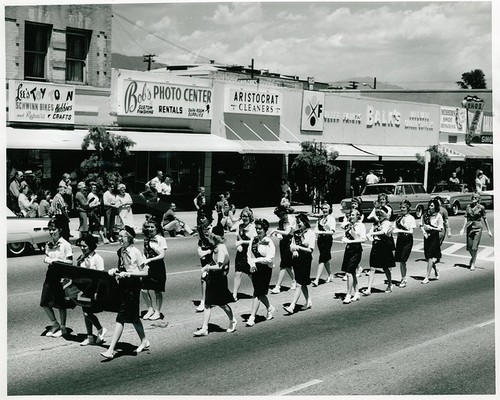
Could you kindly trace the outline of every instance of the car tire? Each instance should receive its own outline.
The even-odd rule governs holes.
[[[21,242],[17,243],[13,243],[7,244],[8,253],[14,256],[18,256],[24,253],[26,250],[28,246],[26,242]]]
[[[451,212],[449,213],[453,216],[456,216],[458,213],[460,209],[460,204],[458,202],[454,202],[451,208]]]
[[[424,212],[424,208],[420,205],[418,206],[417,206],[415,211],[415,215],[417,218],[421,218]]]

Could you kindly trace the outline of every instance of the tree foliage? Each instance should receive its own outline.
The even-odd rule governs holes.
[[[329,153],[322,145],[312,142],[301,142],[302,151],[295,159],[291,167],[296,181],[304,183],[315,191],[317,195],[315,199],[318,202],[324,198],[333,181],[335,173],[340,169],[332,163],[338,156],[338,152]]]
[[[462,80],[456,82],[458,86],[462,89],[486,89],[485,75],[481,69],[476,69],[469,72],[463,73],[461,78]]]
[[[436,184],[443,180],[446,180],[448,171],[447,168],[451,160],[447,154],[439,149],[437,145],[433,145],[426,150],[430,152],[431,158],[429,165],[428,176],[428,187],[431,188]],[[422,165],[425,165],[425,156],[420,154],[416,154],[417,162]]]
[[[92,154],[80,164],[81,173],[89,180],[94,181],[103,186],[112,183],[117,183],[121,182],[120,169],[124,159],[130,155],[130,150],[136,143],[129,138],[125,136],[107,132],[104,127],[97,126],[93,126],[88,128],[89,132],[84,138],[81,146],[83,150],[88,150],[91,145],[94,149]]]

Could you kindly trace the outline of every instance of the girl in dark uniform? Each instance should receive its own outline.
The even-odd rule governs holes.
[[[238,232],[235,244],[237,250],[235,260],[235,272],[233,290],[234,301],[238,300],[237,294],[241,283],[242,272],[248,275],[250,274],[250,267],[247,258],[247,253],[248,247],[251,241],[256,235],[255,228],[253,222],[253,213],[250,208],[246,207],[241,211],[240,217],[241,221],[238,228]]]
[[[346,273],[347,279],[347,293],[343,301],[346,304],[359,300],[360,296],[358,290],[358,282],[356,272],[362,257],[362,243],[366,241],[366,229],[364,225],[360,220],[361,214],[357,209],[352,209],[349,216],[349,222],[343,226],[346,235],[342,238],[342,242],[346,244],[346,247],[341,269]]]
[[[273,242],[266,234],[269,228],[269,222],[265,219],[256,219],[255,226],[257,236],[253,238],[248,250],[248,260],[250,267],[252,282],[254,288],[252,310],[250,315],[246,323],[247,326],[253,326],[255,323],[255,317],[261,302],[263,303],[267,310],[266,320],[272,320],[275,307],[270,305],[267,295],[272,273],[272,269],[274,265],[275,247]]]
[[[441,259],[441,254],[439,233],[444,229],[444,223],[441,215],[439,212],[439,202],[435,199],[429,200],[427,212],[422,217],[420,225],[424,238],[424,254],[427,261],[427,269],[425,278],[420,282],[423,284],[428,284],[431,272],[434,268],[435,274],[435,279],[439,281],[439,271],[436,265],[437,259]]]
[[[211,310],[213,306],[219,306],[226,314],[230,323],[227,332],[235,332],[237,321],[234,317],[229,303],[234,302],[234,298],[228,288],[227,275],[229,271],[230,261],[224,237],[224,229],[221,225],[217,225],[211,230],[210,239],[214,247],[212,254],[212,263],[205,265],[202,269],[202,276],[206,274],[206,282],[205,304],[203,324],[201,328],[192,334],[195,336],[208,336],[208,326],[211,315]]]
[[[135,235],[134,229],[126,225],[119,233],[119,241],[121,246],[117,253],[118,255],[118,268],[113,268],[108,271],[108,275],[115,276],[118,280],[120,295],[120,305],[117,316],[113,335],[108,351],[100,353],[105,359],[112,359],[115,355],[115,348],[123,332],[125,323],[132,323],[141,340],[141,343],[134,352],[138,353],[150,347],[150,342],[146,339],[143,326],[140,317],[140,304],[141,278],[148,275],[148,267],[145,263],[145,259],[141,251],[133,246]]]
[[[289,207],[279,205],[274,211],[275,215],[279,218],[278,229],[274,230],[270,233],[280,239],[279,243],[280,257],[280,271],[278,277],[277,283],[270,293],[275,294],[280,294],[281,284],[287,272],[292,280],[291,290],[296,290],[296,284],[292,267],[292,254],[290,249],[290,245],[292,240],[292,234],[296,227],[296,222],[294,217],[289,214]]]
[[[333,277],[330,266],[331,254],[333,239],[332,235],[335,233],[336,221],[332,213],[332,209],[328,203],[323,203],[321,207],[322,211],[322,215],[318,217],[315,233],[317,236],[317,244],[319,251],[318,269],[316,279],[312,282],[312,286],[318,286],[320,278],[324,269],[326,269],[328,276],[326,282],[333,282]]]
[[[161,309],[163,301],[163,292],[165,291],[166,277],[166,269],[164,260],[167,248],[167,243],[164,237],[157,233],[157,226],[153,218],[149,218],[143,223],[144,243],[144,249],[145,263],[149,268],[147,277],[142,278],[142,290],[143,298],[148,308],[148,310],[143,317],[144,320],[157,320],[161,318]],[[153,307],[153,291],[156,301],[156,308]]]
[[[471,197],[471,202],[467,207],[465,213],[465,219],[463,227],[459,234],[464,235],[466,229],[467,234],[467,251],[471,254],[471,259],[469,264],[471,272],[475,270],[475,263],[478,249],[482,234],[482,225],[481,220],[482,220],[490,237],[493,237],[486,217],[485,207],[479,203],[480,199],[479,193],[474,193]]]
[[[411,207],[411,203],[406,199],[401,202],[400,207],[401,213],[393,223],[393,233],[397,233],[397,237],[395,253],[395,261],[400,263],[401,279],[399,286],[401,288],[406,287],[407,281],[406,275],[407,271],[406,264],[412,250],[413,244],[413,231],[416,227],[416,222],[413,216],[409,214]]]
[[[300,214],[296,217],[298,229],[294,231],[292,242],[290,248],[292,252],[292,263],[298,288],[295,291],[293,299],[288,307],[284,306],[284,309],[287,314],[293,314],[295,311],[295,306],[302,292],[306,302],[302,309],[305,310],[312,308],[312,304],[309,296],[308,287],[311,281],[310,277],[312,258],[312,254],[314,250],[316,238],[314,233],[310,228],[309,218],[304,214]]]
[[[199,213],[199,223],[197,227],[199,240],[198,241],[198,254],[200,258],[201,268],[212,263],[212,254],[214,247],[209,238],[211,227],[209,219],[205,213]],[[200,304],[196,308],[196,312],[203,312],[205,308],[206,281],[202,274],[201,281],[201,290],[202,294]]]
[[[371,294],[371,290],[375,276],[375,268],[382,268],[386,276],[388,284],[385,292],[388,293],[392,292],[392,279],[391,268],[395,267],[394,252],[395,247],[392,235],[392,224],[389,222],[386,211],[381,208],[376,210],[376,218],[377,222],[374,223],[367,236],[373,242],[369,260],[370,268],[368,287],[362,293],[367,296]]]

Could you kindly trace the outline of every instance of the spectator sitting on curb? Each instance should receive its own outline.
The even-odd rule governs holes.
[[[171,203],[169,209],[165,212],[163,216],[161,225],[164,232],[168,232],[171,237],[178,236],[185,236],[185,232],[189,235],[193,235],[197,234],[189,226],[182,221],[177,218],[175,214],[176,207],[176,203]]]

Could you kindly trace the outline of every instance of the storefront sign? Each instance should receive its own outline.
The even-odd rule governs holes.
[[[480,142],[483,143],[492,144],[493,142],[493,136],[491,135],[481,135],[480,138]]]
[[[283,97],[281,93],[277,92],[263,91],[252,91],[244,89],[239,89],[227,87],[225,91],[225,97],[224,112],[231,113],[252,114],[269,115],[280,116],[281,114]]]
[[[323,112],[324,114],[324,102],[325,94],[321,92],[313,91],[308,91],[304,90],[303,93],[302,112],[301,125],[301,129],[305,131],[323,131],[324,121]]]
[[[448,133],[460,133],[465,134],[466,118],[466,110],[462,108],[454,107],[449,107],[442,106],[440,109],[440,131]]]
[[[70,85],[62,85],[25,81],[9,80],[9,122],[16,122],[46,123],[61,124],[74,124],[74,101],[75,87]]]
[[[117,111],[119,116],[137,116],[166,118],[207,119],[211,119],[212,97],[212,89],[205,87],[189,86],[166,83],[151,82],[128,79],[124,79],[118,86],[118,98]]]

